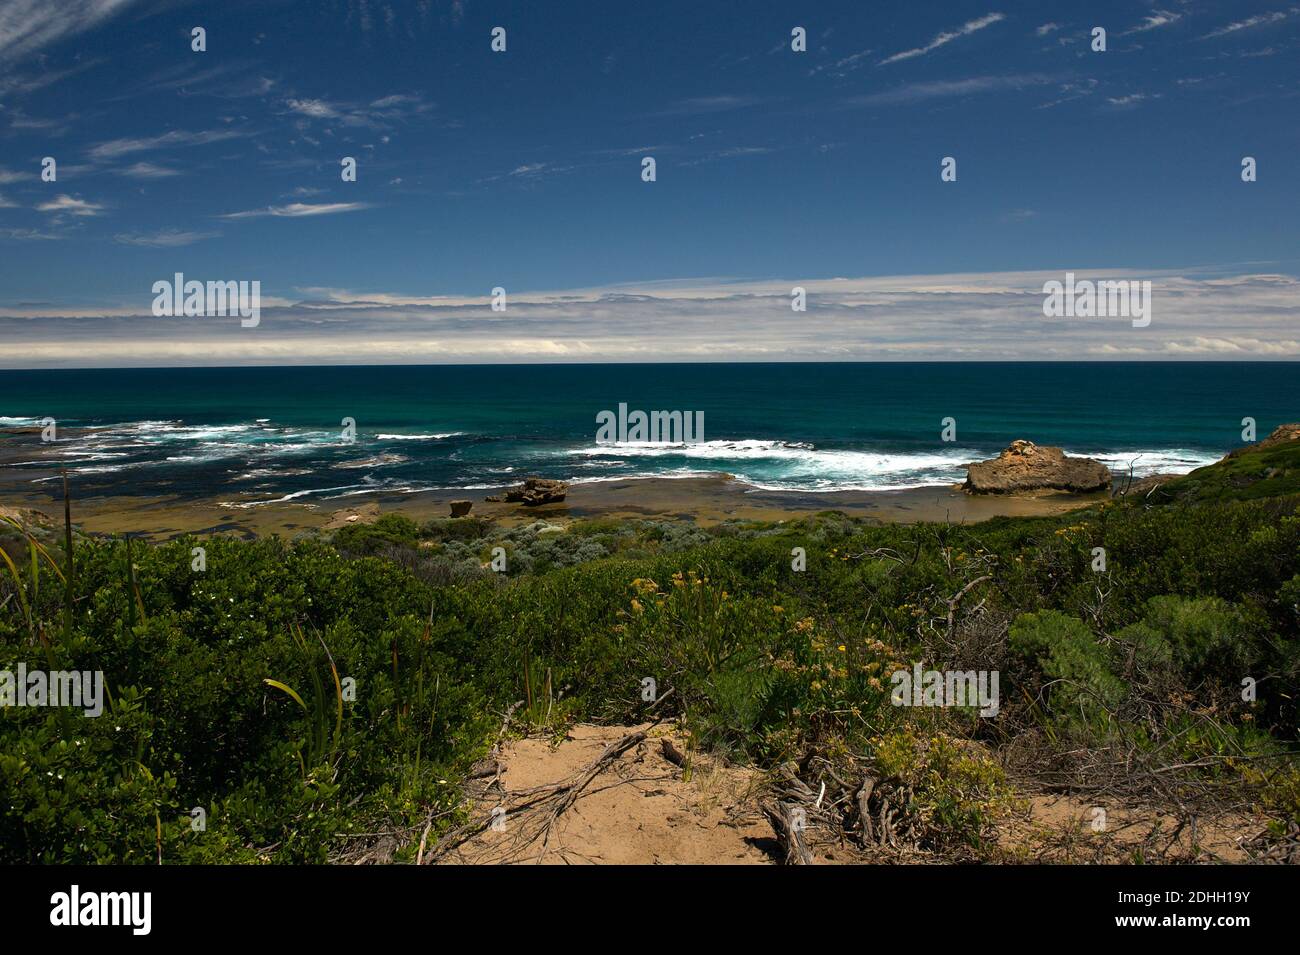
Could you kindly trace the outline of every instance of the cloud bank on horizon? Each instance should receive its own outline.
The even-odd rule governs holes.
[[[2,367],[536,362],[1018,360],[1275,360],[1300,358],[1300,279],[1276,274],[1201,276],[1081,270],[1077,280],[1152,280],[1151,325],[1139,328],[1122,317],[1052,318],[1044,316],[1044,283],[1063,278],[1055,272],[962,274],[775,282],[678,282],[508,295],[506,311],[493,311],[491,298],[427,297],[318,288],[297,301],[265,300],[257,329],[242,329],[238,317],[158,318],[146,310],[123,309],[72,314],[39,307],[0,317],[0,336],[7,342]],[[793,313],[791,289],[805,289],[808,311]]]
[[[735,18],[684,0],[612,9],[600,0],[513,9],[471,1],[320,0],[317,4],[169,4],[153,0],[0,0],[0,367],[263,363],[548,361],[1299,358],[1300,167],[1293,122],[1300,97],[1300,6],[1263,0],[1072,4],[757,3]],[[1066,274],[1153,282],[1153,324],[1138,330],[1120,320],[1044,318],[1042,284]],[[199,281],[260,281],[263,321],[249,330],[216,318],[164,319],[149,315],[152,285],[179,272]],[[486,301],[495,286],[507,289],[508,311],[492,312]],[[808,289],[808,311],[790,311],[791,286]],[[644,158],[656,160],[656,180],[642,180]],[[506,49],[493,51],[492,30],[506,30]],[[344,159],[355,161],[355,182],[339,174]],[[794,27],[806,34],[806,51],[792,48]],[[1246,156],[1258,175],[1243,182]]]

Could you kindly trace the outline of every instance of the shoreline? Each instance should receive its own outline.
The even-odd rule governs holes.
[[[802,518],[827,510],[889,523],[941,522],[974,523],[997,517],[1045,516],[1073,510],[1109,499],[1108,492],[1084,495],[1056,492],[997,495],[969,495],[957,485],[937,485],[898,490],[813,492],[762,490],[725,475],[676,478],[641,477],[570,485],[565,502],[534,507],[482,501],[500,489],[423,491],[411,493],[376,492],[328,502],[276,502],[250,506],[246,503],[161,496],[118,495],[78,499],[73,485],[72,518],[84,533],[112,535],[126,533],[161,539],[189,534],[231,534],[250,538],[277,534],[288,537],[372,521],[382,514],[399,512],[419,522],[449,516],[451,500],[472,500],[471,516],[487,517],[507,526],[542,520],[562,522],[593,518],[689,521],[705,527],[731,520],[775,522]],[[48,494],[8,489],[0,496],[0,505],[40,510],[58,521],[63,504],[55,483]]]

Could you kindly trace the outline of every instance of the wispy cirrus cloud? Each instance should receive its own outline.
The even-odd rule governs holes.
[[[0,238],[16,241],[56,241],[65,237],[60,234],[33,229],[19,228],[1,228],[0,233]]]
[[[387,95],[364,103],[335,102],[324,98],[290,97],[283,102],[288,112],[299,117],[305,125],[315,121],[349,127],[380,129],[385,128],[417,115],[429,112],[434,106],[418,94],[400,93]]]
[[[1123,109],[1134,108],[1143,103],[1152,100],[1161,98],[1161,94],[1134,93],[1113,97],[1107,97],[1106,102],[1111,106]]]
[[[157,179],[174,177],[182,174],[178,170],[153,163],[142,161],[115,171],[120,175],[138,179]]]
[[[875,49],[867,49],[842,57],[834,61],[816,66],[809,70],[809,76],[828,71],[834,76],[842,77],[868,64],[870,56],[875,53]]]
[[[66,39],[96,27],[132,4],[133,0],[12,0],[0,5],[0,62],[12,62]]]
[[[135,153],[173,148],[196,147],[238,138],[245,134],[228,128],[195,132],[176,130],[152,137],[136,138],[120,138],[97,144],[87,151],[89,158],[98,161],[112,160]]]
[[[220,233],[212,232],[201,232],[166,229],[154,233],[144,234],[119,234],[113,237],[115,242],[125,245],[152,248],[167,248],[187,246],[203,240],[219,237]]]
[[[696,97],[680,100],[655,114],[661,116],[678,116],[701,115],[731,111],[760,104],[763,99],[753,96],[723,95]]]
[[[318,204],[302,203],[291,203],[286,205],[272,206],[222,215],[217,218],[234,220],[267,217],[302,217],[337,214],[367,209],[372,207],[371,203],[359,202],[347,203],[322,203]]]
[[[925,55],[957,39],[970,35],[1006,19],[1005,14],[994,12],[967,22],[957,29],[939,33],[928,43],[923,46],[903,51],[886,58],[878,64],[882,66]]]
[[[1148,15],[1137,25],[1121,34],[1126,35],[1147,32],[1174,24],[1182,19],[1182,14],[1161,10],[1157,10]]]
[[[1293,14],[1297,12],[1297,7],[1289,11],[1278,11],[1252,16],[1242,20],[1232,22],[1220,28],[1203,35],[1200,39],[1207,39],[1219,37],[1262,26],[1280,22],[1287,19]]]
[[[1059,89],[1057,98],[1039,105],[1035,109],[1048,109],[1072,101],[1089,96],[1096,92],[1099,82],[1096,78],[1090,78],[1080,81],[1071,81],[1063,83]]]
[[[844,101],[847,106],[897,105],[933,99],[956,97],[1005,90],[1019,90],[1054,82],[1054,77],[1041,74],[1022,74],[1018,75],[973,77],[959,80],[927,81],[908,84],[881,92],[852,97]]]

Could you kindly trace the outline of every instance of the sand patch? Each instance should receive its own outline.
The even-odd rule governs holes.
[[[998,846],[1012,857],[1005,861],[1111,864],[1168,862],[1241,863],[1252,861],[1243,844],[1261,832],[1265,821],[1246,816],[1227,814],[1180,823],[1176,816],[1152,807],[1127,807],[1111,801],[1093,801],[1074,795],[1042,794],[1028,797],[1022,810],[1006,821],[998,833]]]
[[[668,737],[679,751],[685,751],[684,742],[664,726],[650,728],[645,738],[605,764],[567,809],[552,819],[554,804],[515,809],[548,788],[585,775],[611,744],[645,727],[577,725],[555,746],[550,739],[527,738],[506,744],[499,757],[500,776],[477,780],[475,818],[489,818],[494,808],[506,808],[495,830],[490,826],[438,861],[445,864],[541,863],[546,864],[774,864],[774,834],[756,805],[762,778],[752,769],[725,765],[708,757],[693,757],[689,777],[662,754],[662,740]],[[549,837],[543,832],[549,821]]]

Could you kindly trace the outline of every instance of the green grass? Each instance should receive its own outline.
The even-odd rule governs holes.
[[[1247,449],[1242,453],[1219,463],[1198,469],[1183,477],[1165,484],[1157,493],[1161,501],[1250,500],[1300,494],[1300,442],[1290,442],[1260,450]]]

